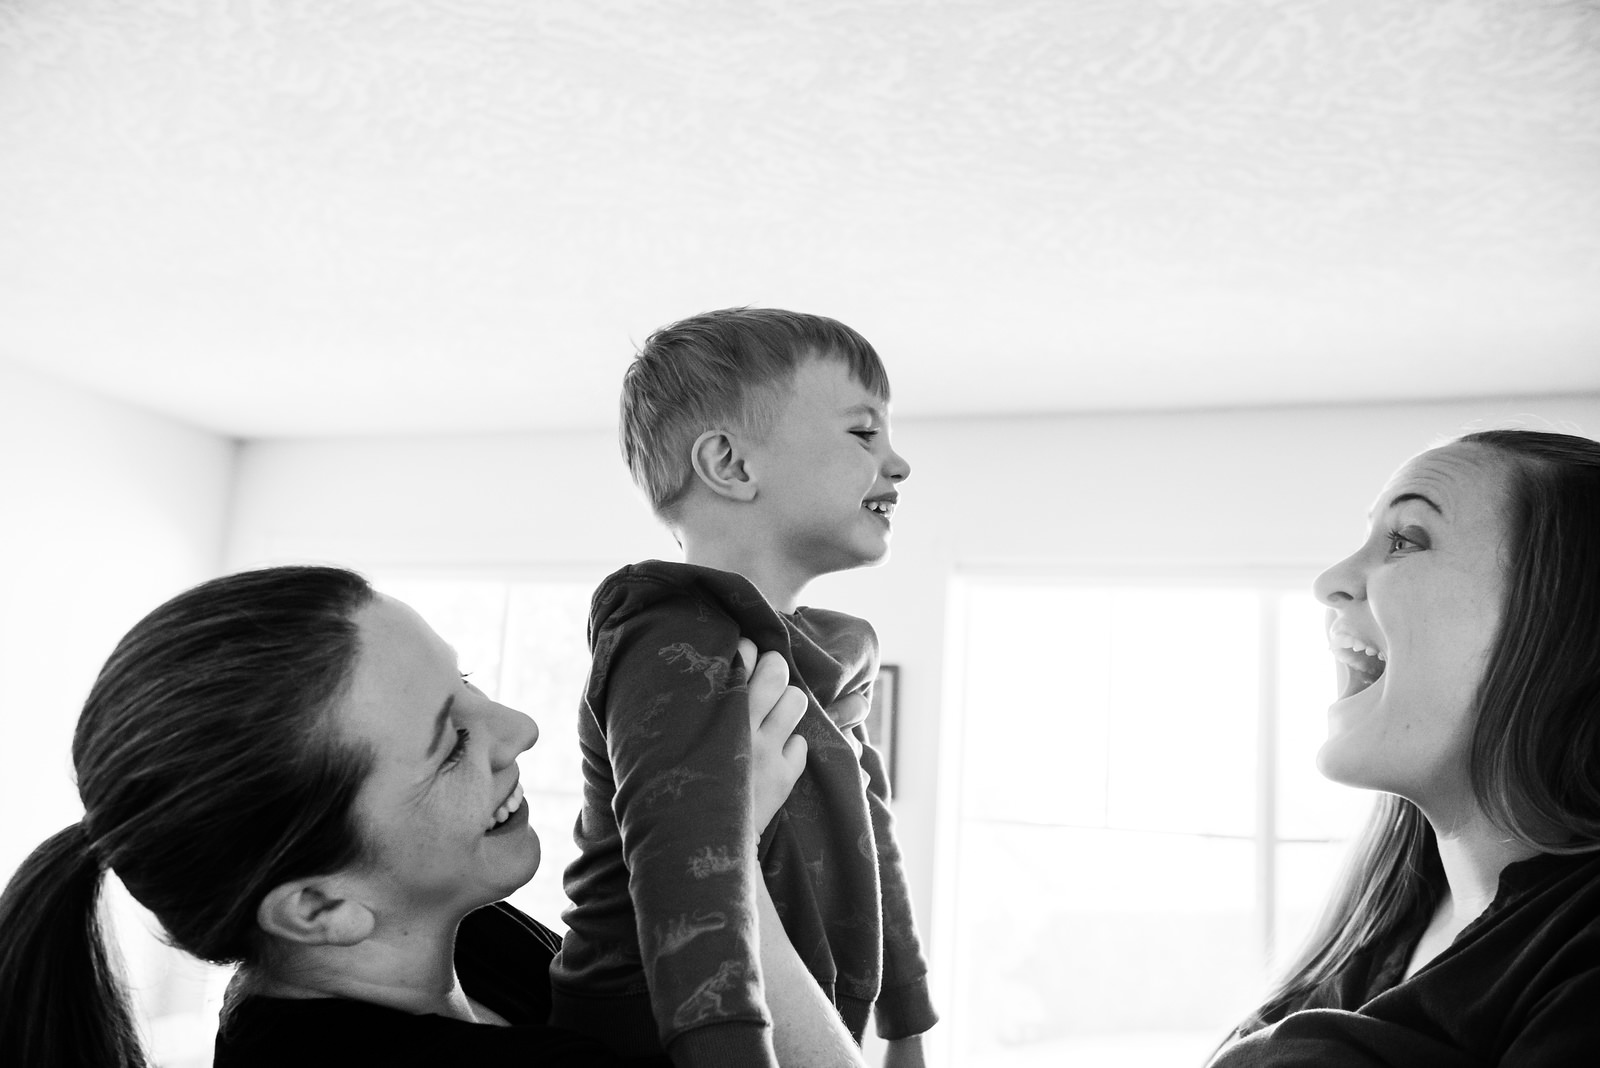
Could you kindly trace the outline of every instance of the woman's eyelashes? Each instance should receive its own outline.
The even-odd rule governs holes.
[[[447,769],[456,765],[464,754],[470,734],[469,729],[459,727],[456,731],[456,742],[441,764],[441,769]]]
[[[1409,526],[1403,529],[1389,528],[1385,535],[1388,552],[1392,554],[1428,548],[1428,540],[1425,532],[1415,527]]]

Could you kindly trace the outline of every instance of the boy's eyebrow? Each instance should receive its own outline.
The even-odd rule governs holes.
[[[868,415],[883,420],[887,418],[884,409],[878,405],[864,402],[849,407],[842,413],[848,416],[861,415]]]

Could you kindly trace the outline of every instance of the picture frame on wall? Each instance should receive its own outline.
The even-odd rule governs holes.
[[[898,685],[899,665],[880,665],[878,677],[873,685],[871,706],[865,724],[869,742],[881,754],[889,781],[893,783],[895,776],[895,732],[898,704]]]

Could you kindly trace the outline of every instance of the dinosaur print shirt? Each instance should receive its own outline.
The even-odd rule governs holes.
[[[890,811],[884,765],[859,722],[836,726],[825,710],[846,693],[867,693],[878,671],[877,638],[866,621],[817,608],[780,615],[743,576],[692,565],[651,561],[623,568],[603,582],[593,597],[589,630],[592,666],[578,716],[585,794],[574,834],[582,853],[566,871],[568,933],[552,968],[554,1023],[598,1037],[626,1056],[669,1052],[675,1065],[773,1065],[769,1018],[760,989],[751,852],[756,850],[762,873],[793,945],[858,1040],[875,1005],[878,1033],[889,1039],[919,1034],[936,1022]],[[736,651],[741,636],[788,658],[791,683],[806,691],[810,703],[797,729],[808,742],[807,768],[777,817],[764,829],[750,825],[750,732]]]

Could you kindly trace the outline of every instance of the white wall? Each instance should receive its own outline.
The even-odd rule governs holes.
[[[221,566],[234,451],[232,442],[105,400],[0,362],[0,714],[8,754],[0,788],[0,870],[6,877],[41,840],[78,818],[82,812],[71,777],[70,742],[79,709],[95,674],[118,638],[144,613],[184,586],[212,576]]]
[[[885,660],[902,665],[897,813],[922,923],[928,929],[934,909],[935,827],[939,798],[953,794],[940,783],[946,599],[951,575],[985,568],[1293,567],[1310,573],[1351,551],[1364,532],[1366,510],[1394,467],[1439,437],[1514,418],[1600,437],[1600,395],[1460,403],[1111,416],[906,421],[896,426],[896,444],[914,468],[897,515],[894,557],[886,567],[819,580],[804,599],[872,618],[883,640]],[[518,568],[572,565],[598,570],[646,556],[673,558],[676,549],[632,490],[610,432],[433,440],[252,442],[242,452],[228,563],[236,567],[304,557],[341,561],[360,567],[423,564]],[[1041,686],[1070,681],[1039,664]]]

